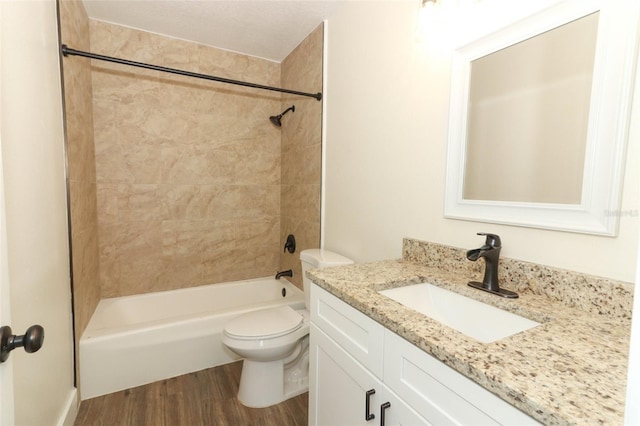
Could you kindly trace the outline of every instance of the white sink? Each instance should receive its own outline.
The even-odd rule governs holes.
[[[483,343],[490,343],[540,325],[540,323],[530,320],[428,283],[423,283],[381,291],[379,293],[396,301],[405,306],[421,313]]]

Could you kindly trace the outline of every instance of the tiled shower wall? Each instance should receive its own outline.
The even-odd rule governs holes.
[[[294,282],[302,284],[298,253],[304,248],[319,247],[321,104],[313,98],[293,97],[113,65],[77,57],[64,58],[65,93],[74,276],[75,326],[78,339],[100,298],[185,287],[273,274],[276,270],[294,268]],[[63,0],[60,4],[62,42],[74,48],[220,76],[313,92],[322,91],[322,25],[316,30],[280,64],[88,19],[81,1]],[[273,127],[267,119],[292,104],[296,104],[296,112],[288,114],[281,129]],[[295,233],[299,245],[296,254],[281,253],[288,233]]]
[[[64,88],[68,181],[70,198],[69,203],[71,224],[74,307],[74,322],[76,345],[100,299],[99,271],[98,230],[96,199],[96,175],[94,157],[91,70],[90,61],[83,58],[76,57],[63,59]],[[89,21],[81,1],[64,0],[59,2],[62,42],[73,48],[81,50],[89,50]]]
[[[302,277],[299,252],[308,248],[318,248],[320,244],[321,158],[321,143],[322,103],[312,98],[283,96],[282,110],[292,105],[296,107],[295,112],[287,114],[283,119],[282,131],[281,216],[281,270],[293,269],[294,273],[292,281],[301,287]],[[323,25],[319,25],[297,48],[292,51],[282,63],[282,86],[312,93],[322,92]],[[295,234],[297,245],[295,254],[283,253],[283,246],[288,234]]]
[[[280,215],[281,153],[280,130],[270,124],[268,117],[281,112],[280,94],[95,62],[92,68],[96,174],[98,205],[101,287],[102,297],[113,297],[271,275],[278,269],[280,252]],[[91,20],[91,50],[96,53],[268,85],[280,85],[280,64],[264,60],[101,22]]]

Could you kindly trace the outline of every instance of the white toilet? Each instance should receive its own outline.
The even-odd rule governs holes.
[[[310,249],[300,252],[306,309],[295,310],[288,306],[266,309],[243,314],[228,322],[225,326],[222,340],[225,345],[244,359],[238,394],[239,401],[245,406],[257,408],[271,406],[308,391],[309,361],[308,357],[309,343],[309,290],[310,280],[305,276],[305,272],[310,269],[351,264],[352,260],[332,252],[321,249]]]

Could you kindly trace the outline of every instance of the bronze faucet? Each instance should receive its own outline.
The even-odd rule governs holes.
[[[512,291],[500,288],[499,283],[498,272],[499,256],[501,248],[501,240],[498,235],[489,233],[478,233],[477,235],[486,236],[485,244],[480,248],[467,251],[466,258],[472,261],[476,261],[481,257],[485,259],[485,272],[483,282],[472,281],[467,284],[470,286],[497,295],[508,298],[518,298],[518,294]]]

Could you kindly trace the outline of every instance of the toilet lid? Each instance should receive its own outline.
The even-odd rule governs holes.
[[[289,306],[271,308],[247,313],[239,316],[227,323],[224,330],[227,335],[241,339],[246,339],[270,337],[271,338],[280,336],[288,333],[300,327],[303,321],[303,317]]]

